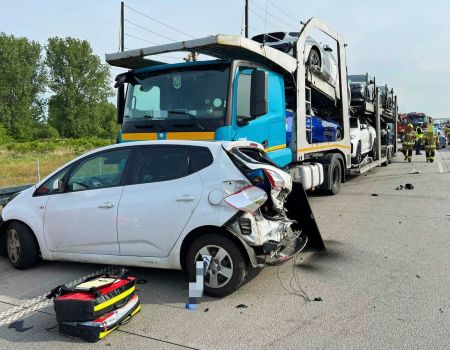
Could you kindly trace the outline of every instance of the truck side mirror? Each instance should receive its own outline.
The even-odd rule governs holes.
[[[266,71],[258,70],[253,70],[251,77],[250,107],[250,115],[254,118],[258,117],[267,113],[268,111],[268,76]]]
[[[117,120],[118,124],[122,124],[124,115],[125,99],[125,87],[123,83],[122,85],[118,86],[117,95]]]

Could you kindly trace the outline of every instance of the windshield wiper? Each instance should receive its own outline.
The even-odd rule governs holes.
[[[157,131],[161,132],[164,132],[165,131],[163,127],[152,117],[154,116],[148,115],[144,115],[144,119],[149,120],[151,120],[154,125],[160,130]]]
[[[185,115],[189,116],[197,125],[199,127],[204,131],[206,130],[206,128],[197,118],[197,117],[190,112],[186,110],[167,110],[168,113]]]

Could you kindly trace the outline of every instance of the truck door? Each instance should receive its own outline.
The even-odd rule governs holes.
[[[243,67],[239,67],[235,76],[234,86],[233,127],[235,134],[233,140],[240,140],[254,141],[262,144],[270,157],[281,166],[286,165],[292,160],[291,151],[286,148],[286,115],[284,89],[284,82],[282,77],[275,73],[268,71],[268,112],[256,118],[252,118],[250,114],[251,78],[251,74],[254,68]],[[246,119],[246,123],[241,121]]]

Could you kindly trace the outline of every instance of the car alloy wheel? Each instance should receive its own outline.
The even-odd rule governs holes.
[[[18,232],[14,229],[10,229],[8,233],[7,238],[7,250],[8,256],[11,262],[14,263],[18,263],[20,256],[21,250],[19,236]]]
[[[196,261],[202,261],[202,256],[207,255],[211,256],[210,264],[205,277],[204,283],[206,287],[213,288],[219,288],[223,287],[228,284],[232,277],[233,273],[233,262],[229,253],[222,247],[214,245],[207,245],[199,250],[196,256]]]

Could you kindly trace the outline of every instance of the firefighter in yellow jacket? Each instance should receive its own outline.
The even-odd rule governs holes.
[[[412,155],[413,149],[415,142],[415,133],[413,129],[413,125],[412,124],[408,124],[405,133],[404,138],[403,147],[402,151],[405,157],[404,161],[408,160],[408,162],[411,162]]]
[[[436,148],[440,145],[438,140],[437,133],[433,131],[433,127],[431,124],[427,129],[425,133],[425,138],[424,136],[425,144],[426,158],[427,162],[432,162],[434,161],[435,153]]]

